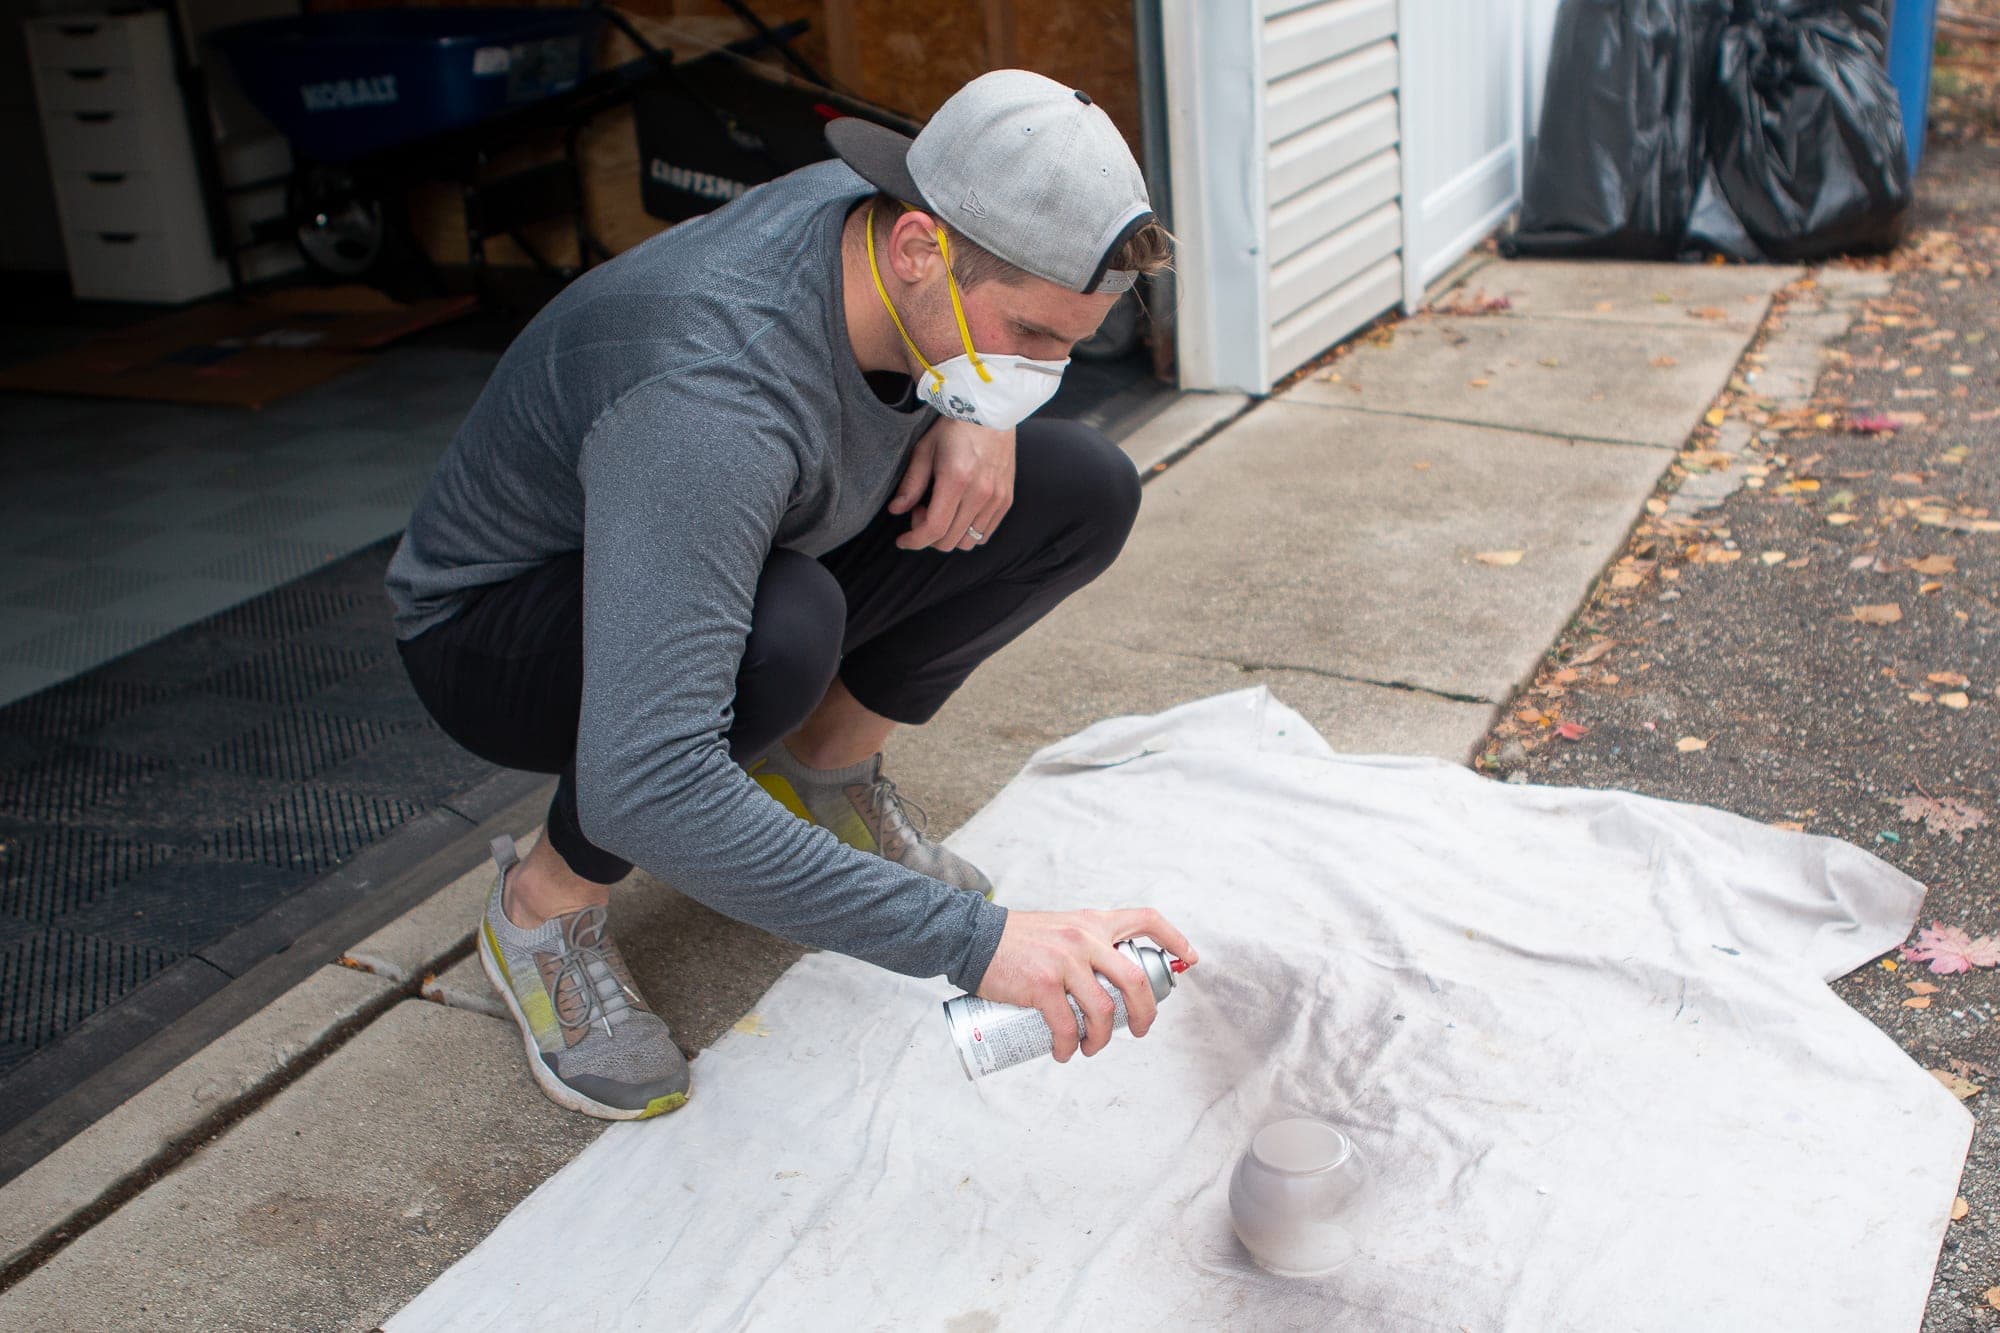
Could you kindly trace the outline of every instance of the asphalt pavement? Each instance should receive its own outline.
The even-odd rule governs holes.
[[[1620,788],[1713,806],[1862,845],[1929,886],[1923,922],[1962,930],[1974,941],[2000,934],[2000,277],[2000,144],[1988,136],[1932,149],[1906,244],[1892,259],[1831,270],[1821,279],[1883,271],[1887,289],[1862,301],[1853,327],[1827,350],[1816,390],[1806,405],[1774,403],[1741,374],[1655,496],[1643,521],[1529,687],[1509,702],[1479,761],[1483,768],[1535,783]],[[1924,1326],[1933,1333],[2000,1327],[2000,1140],[1992,1124],[2000,1093],[2000,968],[1979,965],[1977,948],[1970,971],[1941,972],[1894,954],[1835,983],[1835,990],[1962,1096],[1978,1123]],[[1783,295],[1766,337],[1814,304],[1819,283],[1807,281]],[[1721,497],[1712,508],[1674,498],[1676,491]]]

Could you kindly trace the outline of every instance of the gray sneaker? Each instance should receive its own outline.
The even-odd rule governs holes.
[[[844,769],[822,770],[807,768],[781,743],[747,769],[753,780],[793,813],[834,833],[841,841],[990,900],[994,889],[988,877],[968,862],[923,835],[923,811],[898,793],[894,783],[881,775],[881,754]]]
[[[689,1069],[667,1026],[642,999],[607,928],[607,909],[599,905],[552,918],[531,931],[513,925],[504,912],[507,873],[519,861],[511,838],[501,836],[491,844],[499,872],[477,934],[478,954],[487,977],[507,1004],[523,1035],[530,1073],[547,1097],[566,1108],[604,1119],[636,1121],[674,1110],[686,1103],[690,1081]]]

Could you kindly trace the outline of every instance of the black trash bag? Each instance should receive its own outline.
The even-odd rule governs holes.
[[[1688,258],[1717,252],[1744,260],[1794,261],[1895,245],[1911,193],[1898,100],[1884,66],[1881,0],[1564,0],[1558,15],[1535,157],[1527,176],[1519,230],[1501,243],[1507,255]]]
[[[1883,66],[1884,24],[1879,10],[1852,0],[1736,0],[1734,16],[1720,34],[1714,82],[1704,104],[1706,168],[1688,224],[1688,245],[1746,260],[1804,261],[1839,253],[1892,248],[1900,238],[1911,189],[1898,95]]]
[[[1534,159],[1526,177],[1519,229],[1502,241],[1506,254],[1673,259],[1682,252],[1686,227],[1704,171],[1698,105],[1706,93],[1728,0],[1564,0],[1557,16]]]

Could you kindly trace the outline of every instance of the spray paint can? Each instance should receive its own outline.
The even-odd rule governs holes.
[[[1000,1003],[970,995],[960,995],[943,1003],[946,1021],[968,1079],[974,1080],[1053,1052],[1053,1033],[1038,1009]],[[1117,944],[1116,950],[1146,974],[1156,1001],[1164,999],[1175,987],[1175,974],[1187,965],[1150,945],[1127,941]],[[1125,1030],[1128,1020],[1124,996],[1115,984],[1100,974],[1095,978],[1111,997],[1114,1007],[1113,1030]],[[1074,997],[1066,997],[1076,1018],[1079,1035],[1085,1030],[1084,1014]]]

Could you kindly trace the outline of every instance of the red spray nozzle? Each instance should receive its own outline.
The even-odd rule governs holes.
[[[1171,970],[1177,974],[1186,972],[1190,965],[1185,961],[1177,958],[1172,960],[1169,965]]]

